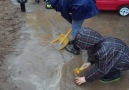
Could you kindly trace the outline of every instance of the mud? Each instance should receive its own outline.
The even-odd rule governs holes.
[[[7,67],[5,63],[6,59],[5,61],[7,55],[13,53],[15,50],[15,45],[17,41],[17,40],[19,37],[20,36],[18,32],[23,22],[22,17],[21,18],[22,13],[20,13],[18,9],[13,5],[11,4],[9,0],[1,0],[0,3],[0,90],[16,90],[17,88],[14,83],[12,83],[11,79],[10,81],[10,76],[8,70],[8,65]]]
[[[4,62],[1,63],[2,66],[0,68],[1,69],[0,76],[1,74],[0,83],[0,90],[104,90],[102,89],[109,90],[129,90],[129,76],[128,78],[129,72],[127,71],[122,73],[122,77],[120,81],[107,84],[104,84],[97,81],[91,83],[87,83],[81,86],[77,86],[74,82],[74,77],[75,77],[72,73],[73,69],[82,65],[87,59],[87,55],[86,51],[82,51],[80,55],[76,56],[69,53],[65,50],[59,51],[57,50],[59,47],[58,43],[51,45],[50,42],[62,33],[66,33],[66,31],[72,26],[68,22],[61,17],[59,13],[51,9],[49,10],[44,8],[44,3],[42,2],[38,4],[31,1],[26,4],[26,13],[22,13],[20,10],[20,6],[13,0],[12,1],[13,5],[9,2],[2,1],[1,5],[5,8],[9,8],[1,11],[2,12],[10,13],[6,15],[0,14],[1,15],[6,16],[5,18],[9,17],[8,21],[4,24],[0,24],[3,30],[7,27],[11,28],[15,31],[11,33],[7,33],[6,38],[1,38],[2,42],[0,45],[3,46],[1,51],[8,53],[0,53],[3,57]],[[101,12],[96,16],[85,21],[83,26],[89,27],[97,31],[103,35],[117,37],[122,39],[129,47],[129,42],[128,38],[129,32],[128,30],[129,26],[129,17],[123,17],[119,16],[117,12],[111,12],[105,11],[107,12]],[[84,71],[78,76],[84,76],[88,71]],[[4,31],[0,31],[1,36]],[[10,48],[5,48],[7,44]],[[12,16],[15,16],[11,20]],[[5,19],[1,23],[6,21]],[[13,21],[10,23],[8,22]],[[9,30],[4,30],[7,31]]]

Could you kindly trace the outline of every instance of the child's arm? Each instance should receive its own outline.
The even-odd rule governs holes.
[[[81,68],[86,69],[90,67],[91,66],[91,62],[86,62],[88,63],[84,63],[81,67]]]
[[[74,75],[76,76],[82,71],[85,69],[89,68],[91,65],[91,63],[89,61],[88,63],[84,63],[80,68],[75,68],[73,71]]]

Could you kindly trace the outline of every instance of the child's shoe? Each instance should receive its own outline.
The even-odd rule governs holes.
[[[110,77],[111,78],[104,76],[106,77],[101,78],[99,81],[103,83],[108,83],[120,80],[121,76],[120,78],[120,74],[115,74],[114,76]]]
[[[76,50],[73,45],[74,44],[69,44],[66,46],[66,50],[69,52],[74,53],[72,54],[79,55],[80,54],[80,50]]]
[[[70,44],[74,44],[74,40],[71,40],[67,43]]]
[[[52,7],[50,3],[48,2],[46,2],[46,4],[45,8],[48,9],[52,9]]]
[[[36,3],[39,3],[41,1],[39,0],[35,0]]]

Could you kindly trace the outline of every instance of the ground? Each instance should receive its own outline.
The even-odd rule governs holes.
[[[0,3],[0,13],[1,11],[0,16],[0,20],[1,18],[0,23],[0,37],[1,35],[0,40],[0,52],[1,50],[0,55],[0,59],[2,63],[2,60],[3,62],[4,56],[13,51],[12,48],[15,42],[18,37],[17,31],[18,31],[20,27],[22,22],[20,18],[21,18],[19,12],[16,7],[14,7],[11,3],[10,5],[10,1],[6,0],[1,0]]]
[[[78,67],[87,60],[87,53],[83,50],[79,56],[72,55],[65,50],[59,51],[57,50],[59,47],[58,43],[51,45],[50,42],[62,33],[65,33],[69,29],[71,25],[61,17],[59,13],[51,9],[49,10],[44,8],[45,6],[42,1],[38,4],[31,0],[26,5],[26,13],[21,12],[19,4],[14,0],[9,1],[7,0],[0,0],[0,12],[1,10],[0,16],[1,20],[0,21],[0,51],[1,49],[0,56],[0,90],[103,90],[103,88],[106,90],[129,90],[129,85],[128,87],[129,80],[129,76],[128,78],[129,72],[127,71],[122,73],[122,79],[117,82],[106,84],[101,83],[97,81],[91,83],[87,83],[81,86],[78,86],[73,82],[74,76],[72,73],[72,70],[77,67]],[[99,13],[98,15],[92,18],[85,20],[83,26],[89,27],[97,31],[103,35],[116,37],[122,39],[129,47],[129,42],[128,38],[129,34],[129,17],[123,17],[119,16],[117,12],[104,11]],[[84,72],[82,75],[86,74]]]
[[[23,20],[20,19],[22,18],[21,15],[18,10],[15,6],[11,4],[9,0],[1,0],[0,3],[0,90],[5,90],[4,88],[10,84],[8,81],[8,77],[9,77],[8,73],[6,71],[7,67],[4,65],[4,61],[7,54],[8,55],[10,53],[14,52],[15,44],[18,37],[19,39],[18,31],[22,24]]]

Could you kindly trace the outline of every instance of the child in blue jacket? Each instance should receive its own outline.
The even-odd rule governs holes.
[[[78,33],[79,28],[80,30],[85,19],[91,18],[92,17],[98,14],[99,11],[98,10],[96,6],[96,4],[95,0],[49,0],[50,3],[55,10],[61,13],[62,17],[68,21],[68,22],[72,24],[72,31],[71,36],[72,34],[72,39],[66,47],[66,50],[76,55],[80,54],[79,53],[79,47],[78,49],[74,43],[74,41],[77,31]]]

